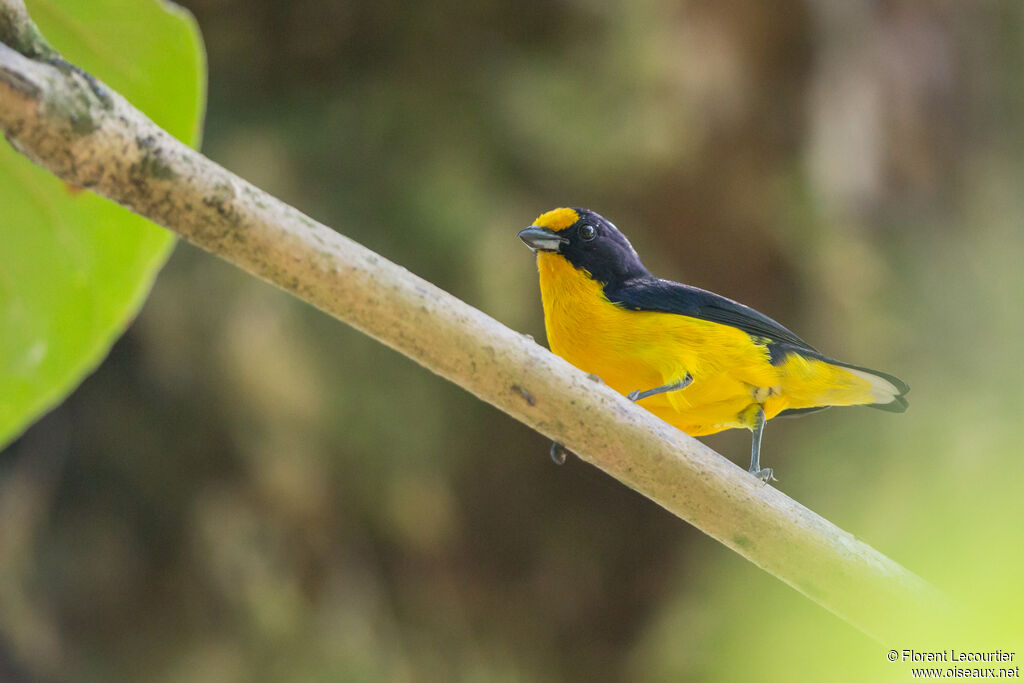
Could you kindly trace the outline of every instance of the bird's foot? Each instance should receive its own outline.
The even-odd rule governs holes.
[[[563,465],[566,461],[568,455],[573,454],[561,444],[553,441],[550,450],[550,456],[553,462],[557,465]]]
[[[659,394],[676,391],[683,389],[690,385],[693,380],[692,376],[688,373],[682,380],[669,384],[657,387],[647,390],[639,390],[631,392],[626,396],[629,400],[635,402],[641,399]]]
[[[773,468],[762,468],[757,470],[751,469],[748,472],[759,479],[765,484],[771,481],[777,481],[773,473]]]

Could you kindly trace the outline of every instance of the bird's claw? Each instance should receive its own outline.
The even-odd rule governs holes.
[[[636,390],[631,392],[627,395],[627,399],[635,403],[643,392],[640,390]]]
[[[550,450],[550,456],[553,462],[557,465],[563,465],[566,461],[567,457],[571,452],[558,442],[552,442]]]
[[[762,468],[758,470],[748,470],[748,472],[759,479],[765,484],[771,481],[777,481],[773,473],[773,468]]]

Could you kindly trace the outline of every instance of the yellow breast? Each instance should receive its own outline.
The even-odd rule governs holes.
[[[785,409],[821,405],[816,396],[830,387],[834,389],[838,367],[799,357],[798,362],[772,366],[766,347],[738,328],[682,315],[624,309],[607,300],[602,285],[555,253],[538,253],[538,265],[547,336],[551,350],[580,369],[600,376],[608,385],[623,394],[673,383],[689,374],[694,382],[684,390],[665,393],[642,400],[639,404],[684,431],[697,436],[735,427],[750,427],[752,404],[762,405],[769,419]],[[859,393],[857,403],[864,387],[848,385]]]

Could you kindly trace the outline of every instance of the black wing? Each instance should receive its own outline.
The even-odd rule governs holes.
[[[648,277],[632,279],[619,286],[605,285],[604,293],[613,303],[632,310],[678,314],[733,326],[751,335],[765,340],[771,364],[780,364],[789,354],[794,353],[877,376],[891,383],[899,393],[891,403],[870,405],[872,407],[893,412],[904,412],[909,402],[902,396],[909,391],[909,386],[897,377],[883,372],[842,362],[823,355],[789,330],[770,318],[747,306],[708,291],[680,283]],[[800,415],[824,409],[828,406],[785,410],[780,415]]]
[[[734,327],[756,337],[760,337],[774,344],[784,344],[794,350],[805,350],[817,354],[816,350],[787,328],[756,310],[727,298],[702,289],[679,283],[650,277],[633,279],[617,286],[607,285],[604,289],[606,296],[614,303],[632,310],[651,311],[684,315]]]

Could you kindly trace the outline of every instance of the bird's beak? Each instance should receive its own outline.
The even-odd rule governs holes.
[[[561,244],[569,244],[569,239],[560,236],[552,230],[534,225],[523,230],[518,233],[518,237],[529,247],[534,251],[557,252]]]

